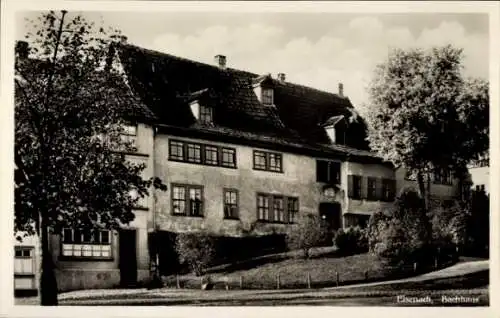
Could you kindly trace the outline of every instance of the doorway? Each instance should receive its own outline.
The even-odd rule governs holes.
[[[132,287],[136,285],[137,281],[137,268],[136,245],[136,229],[121,229],[119,232],[119,258],[120,280],[120,285],[123,287]]]
[[[341,220],[342,216],[340,203],[335,202],[329,203],[324,203],[320,203],[319,208],[319,212],[321,219],[324,223],[327,232],[325,244],[329,245],[333,244],[332,243],[335,231],[342,227]]]

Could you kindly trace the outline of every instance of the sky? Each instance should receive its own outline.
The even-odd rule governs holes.
[[[426,48],[451,44],[464,50],[464,71],[466,75],[488,78],[489,47],[488,18],[487,14],[471,13],[461,14],[427,13],[353,14],[347,13],[319,12],[305,13],[293,12],[287,13],[265,12],[256,13],[218,12],[87,12],[82,14],[90,20],[103,21],[105,25],[120,29],[128,38],[129,43],[202,62],[213,64],[215,55],[220,54],[227,56],[227,66],[260,74],[271,73],[274,77],[278,73],[285,73],[287,81],[301,84],[336,93],[340,82],[344,83],[344,94],[348,96],[355,106],[362,106],[367,100],[366,87],[377,64],[385,60],[390,49],[415,47]],[[35,13],[17,15],[16,32],[18,39],[27,31],[23,17],[36,17]]]

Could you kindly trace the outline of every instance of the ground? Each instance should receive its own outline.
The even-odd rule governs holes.
[[[417,305],[436,306],[485,306],[489,304],[489,294],[488,290],[489,278],[488,261],[466,261],[444,269],[410,278],[390,281],[328,288],[311,289],[269,290],[220,290],[206,291],[191,289],[182,289],[166,288],[151,290],[144,289],[124,290],[89,290],[64,293],[59,296],[60,305],[180,305],[229,306],[252,305],[266,306],[305,305],[331,305],[354,306],[372,305],[383,306],[413,306]],[[433,302],[424,304],[398,301],[398,296],[429,298]],[[37,304],[37,298],[18,299],[15,304]],[[449,302],[442,303],[443,295],[449,298]]]

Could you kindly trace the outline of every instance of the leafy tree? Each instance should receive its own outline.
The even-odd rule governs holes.
[[[393,204],[393,208],[390,211],[378,212],[370,219],[368,230],[368,238],[370,251],[389,261],[389,263],[397,265],[425,260],[425,252],[431,241],[431,230],[430,223],[427,217],[423,201],[417,192],[409,189],[400,194]]]
[[[291,227],[287,233],[286,240],[288,247],[292,249],[299,249],[303,251],[303,255],[306,259],[310,257],[310,250],[314,247],[319,246],[324,240],[327,235],[326,228],[318,215],[308,214],[299,218],[296,225]]]
[[[203,275],[207,267],[213,260],[215,256],[215,239],[206,233],[179,233],[176,238],[175,248],[179,256],[179,261],[190,266],[197,276]]]
[[[118,71],[106,64],[110,44],[121,39],[120,32],[99,28],[78,15],[69,16],[65,11],[58,13],[52,11],[43,14],[35,21],[30,22],[35,33],[26,34],[26,42],[18,42],[15,69],[15,232],[30,235],[37,234],[40,239],[41,251],[41,268],[40,293],[42,305],[57,305],[57,286],[52,259],[48,244],[49,233],[60,234],[63,228],[77,228],[89,231],[96,229],[116,229],[134,220],[133,208],[140,199],[148,194],[150,187],[166,189],[159,179],[144,180],[141,175],[145,165],[129,162],[122,151],[133,151],[133,145],[122,138],[124,120],[151,116],[133,95]]]
[[[371,148],[398,167],[403,167],[417,178],[419,188],[428,209],[430,198],[428,189],[430,186],[430,173],[437,169],[450,169],[458,178],[463,174],[466,164],[482,155],[489,148],[489,114],[488,83],[482,79],[466,78],[461,73],[462,50],[447,46],[426,51],[419,49],[402,50],[398,49],[391,51],[387,60],[376,67],[369,89],[369,112],[367,113],[368,137]]]

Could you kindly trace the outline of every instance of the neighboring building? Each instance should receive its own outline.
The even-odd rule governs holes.
[[[472,190],[483,191],[487,194],[489,194],[489,181],[490,177],[489,172],[489,156],[485,156],[472,163],[468,167],[468,169],[471,185]]]
[[[39,265],[38,260],[40,259],[39,254],[38,241],[36,237],[32,236],[28,236],[20,242],[16,240],[14,248],[14,288],[16,292],[16,295],[32,295],[37,293],[39,281]],[[17,233],[22,237],[24,233]]]
[[[157,231],[168,233],[190,232],[203,230],[218,236],[237,237],[284,233],[302,215],[309,213],[320,215],[334,229],[354,225],[365,226],[371,214],[390,205],[400,187],[398,175],[394,167],[369,151],[365,137],[366,127],[362,118],[357,115],[341,84],[335,94],[287,82],[284,74],[278,74],[277,78],[229,68],[223,55],[216,56],[216,65],[209,65],[124,44],[110,49],[114,67],[121,71],[128,86],[154,115],[147,121],[139,119],[127,129],[136,142],[138,151],[128,157],[146,163],[145,177],[157,176],[169,187],[167,192],[156,191],[135,210],[136,218],[128,227],[115,233],[103,231],[92,238],[74,229],[66,229],[61,236],[53,236],[50,243],[57,270],[58,285],[61,290],[111,287],[120,284],[129,285],[149,278],[148,232]],[[447,187],[434,188],[447,194],[453,191]],[[169,242],[164,241],[161,248],[168,248]]]

